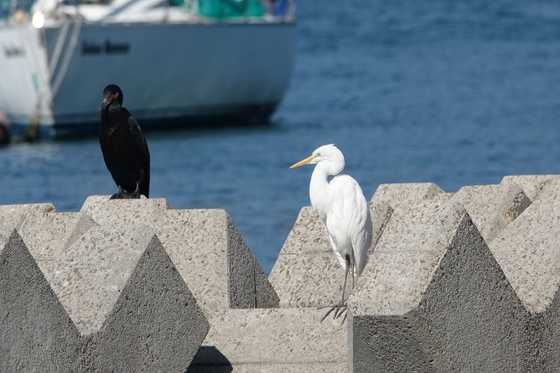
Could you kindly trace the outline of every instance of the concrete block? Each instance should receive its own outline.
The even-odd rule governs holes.
[[[531,201],[535,200],[541,192],[544,186],[545,186],[551,182],[560,180],[560,175],[514,175],[510,176],[505,176],[501,181],[500,185],[516,184],[520,186]]]
[[[187,373],[210,372],[268,372],[273,373],[318,372],[339,373],[347,370],[347,324],[340,325],[340,321],[327,320],[319,322],[325,310],[305,308],[293,309],[262,309],[224,310],[217,313],[210,320],[212,327],[201,349],[189,369]]]
[[[134,269],[100,331],[93,337],[92,347],[95,351],[95,367],[97,371],[108,372],[185,372],[197,352],[209,329],[209,323],[162,246],[157,237],[153,236]]]
[[[0,246],[0,303],[0,372],[82,372],[82,357],[76,352],[85,342],[60,303],[43,274],[30,254],[18,233],[14,230],[6,243]]]
[[[293,228],[289,235],[269,276],[269,280],[280,298],[280,307],[316,307],[334,304],[340,297],[342,282],[343,271],[329,243],[327,234],[319,215],[312,207],[304,207],[300,212]]]
[[[149,225],[156,233],[176,267],[204,311],[208,315],[218,309],[233,308],[259,308],[278,307],[279,298],[229,216],[224,210],[173,210],[165,199],[110,200],[108,196],[90,196],[80,211],[90,216],[94,221],[103,226],[112,226],[120,224],[136,224],[141,223]]]
[[[527,372],[523,355],[518,348],[525,343],[523,335],[526,313],[506,278],[471,219],[461,206],[450,201],[445,203],[427,202],[408,209],[396,209],[373,255],[349,301],[349,336],[350,372],[448,372],[452,371],[487,372]]]
[[[542,200],[560,200],[560,176],[556,177],[552,177],[545,182],[541,185],[541,189],[539,193],[536,198]]]
[[[38,215],[40,215],[54,211],[56,211],[54,207],[51,203],[41,203],[37,204],[29,204],[7,205],[0,205],[0,218],[4,219],[12,226],[18,230],[27,218],[33,218]]]
[[[463,205],[471,217],[487,243],[491,242],[508,224],[520,215],[531,202],[520,186],[514,183],[507,183],[496,185],[466,186],[462,188],[453,196],[451,200]]]
[[[392,208],[404,207],[404,208],[415,205],[423,201],[433,200],[434,198],[446,200],[451,197],[452,194],[446,193],[434,183],[394,183],[392,184],[380,184],[378,187],[371,200],[374,204],[383,203],[387,204]]]
[[[458,204],[432,201],[406,208],[396,208],[375,250],[361,276],[358,285],[354,290],[356,297],[350,296],[353,313],[358,315],[367,314],[399,315],[417,307],[430,281],[432,276],[454,235],[458,225],[465,214],[464,208]]]
[[[9,241],[11,235],[15,229],[15,226],[9,221],[4,218],[5,217],[0,217],[0,248],[3,248],[5,244]]]
[[[280,298],[280,307],[319,307],[335,304],[340,298],[343,282],[343,271],[330,245],[326,231],[318,214],[310,207],[304,207],[300,212],[293,228],[289,235],[269,276],[270,281],[274,287]],[[368,251],[370,256],[391,217],[393,209],[402,206],[410,206],[420,202],[435,199],[447,200],[449,196],[433,183],[385,184],[380,185],[369,204],[373,227],[374,237],[372,246]],[[347,295],[351,289],[351,281],[347,283]]]
[[[368,253],[371,254],[382,234],[384,229],[392,214],[395,208],[408,208],[427,201],[445,201],[452,197],[453,193],[446,193],[434,183],[393,183],[389,184],[380,184],[371,199],[370,206],[371,214],[374,226],[374,239],[373,244]]]
[[[69,347],[73,355],[66,357],[70,361],[79,365],[70,369],[54,369],[45,371],[70,372],[89,371],[184,372],[191,362],[208,331],[209,325],[202,311],[151,228],[145,225],[132,225],[123,223],[113,226],[95,226],[57,255],[45,255],[34,258],[30,255],[26,266],[35,266],[53,295],[58,307],[57,312],[66,318],[75,336]],[[34,330],[18,338],[33,338]],[[47,335],[47,340],[57,334]],[[36,302],[45,302],[39,297]]]
[[[40,259],[36,261],[70,317],[82,335],[89,336],[99,331],[118,300],[124,287],[131,276],[154,234],[148,226],[121,226],[109,227],[98,226],[88,232],[56,258],[46,260]]]
[[[53,211],[30,217],[23,222],[18,230],[24,241],[27,247],[32,253],[36,260],[44,260],[53,259],[57,257],[61,254],[84,234],[97,225],[89,216],[83,213],[65,213]]]
[[[110,196],[89,196],[84,203],[80,211],[88,215],[97,223],[101,225],[108,225],[117,224],[121,222],[128,224],[135,224],[142,223],[152,225],[165,213],[165,211],[171,208],[166,199],[162,198],[155,198],[151,199],[145,198],[137,199],[109,200]]]
[[[494,240],[490,243],[489,247],[525,308],[534,315],[548,310],[560,285],[560,223],[560,200],[545,200],[537,199],[513,222]]]
[[[489,246],[521,302],[531,316],[526,322],[525,333],[527,341],[523,348],[533,372],[548,372],[557,371],[560,361],[558,354],[560,347],[560,336],[558,332],[560,325],[560,243],[558,239],[560,232],[560,200],[554,198],[540,199],[547,194],[540,193],[531,206],[515,221],[510,224]],[[557,183],[551,180],[541,191]]]
[[[216,310],[231,308],[263,308],[278,307],[279,299],[254,256],[249,249],[229,215],[223,210],[167,210],[154,225],[157,234],[183,278],[206,314],[209,315]]]

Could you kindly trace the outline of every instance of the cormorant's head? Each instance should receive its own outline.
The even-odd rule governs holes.
[[[101,108],[103,108],[107,106],[111,103],[115,101],[117,101],[121,107],[123,103],[123,94],[121,90],[117,85],[111,84],[107,86],[106,86],[103,92],[103,97],[104,99]]]

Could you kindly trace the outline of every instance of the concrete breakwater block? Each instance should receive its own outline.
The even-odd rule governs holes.
[[[388,205],[392,208],[412,206],[421,202],[436,199],[440,199],[445,200],[450,198],[453,194],[446,193],[434,183],[396,183],[392,184],[383,184],[379,185],[371,200],[372,203],[377,204],[384,204]]]
[[[533,314],[541,313],[549,309],[560,285],[560,222],[560,200],[543,200],[537,199],[521,216],[509,225],[495,240],[490,243],[489,247],[512,285],[517,295],[527,310]]]
[[[532,365],[535,372],[548,372],[557,371],[560,364],[560,357],[557,352],[560,348],[560,291],[560,240],[560,200],[553,197],[552,193],[547,193],[548,199],[541,199],[544,195],[540,193],[536,199],[517,220],[511,223],[489,246],[508,279],[512,285],[518,297],[531,316],[526,325],[527,344],[526,348],[532,359]]]
[[[59,372],[104,371],[155,371],[184,372],[196,353],[209,328],[207,320],[165,251],[151,229],[145,226],[128,226],[126,230],[118,227],[94,227],[57,255],[41,259],[35,258],[33,254],[42,252],[40,244],[29,250],[15,230],[1,254],[0,281],[2,285],[0,308],[1,321],[0,332],[3,337],[0,347],[0,364],[7,368],[2,371],[55,371]]]
[[[468,186],[463,187],[450,199],[464,206],[487,243],[491,242],[510,222],[514,220],[531,204],[531,200],[527,196],[521,187],[515,183],[510,182],[502,184],[492,185]]]
[[[506,185],[515,184],[521,187],[529,199],[532,201],[540,197],[539,196],[548,185],[554,186],[555,184],[557,187],[560,182],[560,175],[511,175],[509,176],[505,176],[500,183],[500,185]],[[548,198],[545,191],[543,198]]]
[[[519,348],[524,345],[523,331],[526,312],[473,222],[462,206],[451,202],[426,202],[410,208],[395,210],[362,276],[361,281],[348,300],[350,310],[349,329],[350,371],[357,372],[441,372],[458,371],[499,372],[525,372],[523,352]]]
[[[35,260],[44,260],[57,258],[60,255],[70,246],[91,229],[98,225],[85,213],[64,213],[53,211],[43,213],[31,216],[23,222],[18,229],[18,232],[22,237],[29,250],[33,252]]]
[[[341,325],[339,320],[327,320],[319,322],[325,311],[312,308],[294,308],[286,309],[278,308],[276,309],[237,309],[223,310],[215,313],[211,320],[212,327],[203,345],[186,373],[219,372],[232,372],[241,373],[258,372],[283,373],[316,372],[337,373],[347,371],[347,348],[348,332],[346,324]]]
[[[332,304],[339,298],[342,285],[342,277],[343,271],[331,247],[320,217],[312,207],[304,207],[300,212],[293,228],[289,235],[269,276],[270,281],[280,298],[280,307],[317,307]]]
[[[12,230],[6,241],[0,243],[0,304],[0,372],[80,372],[84,356],[80,356],[76,350],[85,345],[84,340],[69,317],[16,230]],[[5,237],[6,232],[2,231],[0,236]]]
[[[280,298],[280,307],[320,307],[334,304],[339,300],[343,283],[343,271],[330,245],[326,231],[319,216],[312,207],[304,207],[300,212],[293,229],[289,234],[269,277],[269,278]],[[380,184],[369,205],[372,219],[374,238],[369,254],[373,251],[376,243],[381,236],[394,208],[405,206],[412,206],[418,203],[435,199],[446,200],[451,196],[432,183],[418,183],[414,184]],[[348,281],[347,295],[350,291],[351,281]]]
[[[100,226],[111,226],[117,224],[148,224],[154,231],[182,277],[204,311],[209,316],[214,310],[232,308],[261,308],[278,307],[279,299],[254,256],[249,249],[229,216],[224,210],[212,209],[188,210],[172,210],[165,199],[109,200],[109,196],[92,196],[87,199],[81,211],[90,216]]]
[[[13,228],[19,229],[22,224],[29,218],[33,219],[34,217],[42,215],[46,213],[56,211],[54,207],[51,203],[41,203],[37,204],[30,204],[8,205],[0,205],[0,218],[4,219],[5,222]]]

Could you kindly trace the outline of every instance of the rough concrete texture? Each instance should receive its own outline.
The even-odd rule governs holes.
[[[42,203],[38,204],[32,204],[10,205],[4,205],[0,206],[0,218],[3,218],[12,228],[19,229],[22,224],[29,218],[34,219],[32,218],[38,215],[42,215],[49,212],[56,211],[53,205],[49,203]]]
[[[531,316],[526,321],[525,334],[527,338],[525,351],[533,372],[550,372],[557,371],[560,364],[560,357],[558,353],[560,346],[560,298],[559,294],[560,280],[560,242],[558,238],[560,234],[560,200],[555,198],[549,187],[558,183],[553,178],[542,188],[532,205],[527,208],[522,215],[508,226],[489,246],[520,300]],[[541,199],[544,195],[551,198]]]
[[[377,204],[385,203],[394,209],[398,207],[411,206],[426,200],[431,200],[435,198],[444,200],[449,198],[450,194],[444,192],[443,190],[433,183],[398,183],[394,184],[380,184],[370,201]]]
[[[466,186],[462,188],[453,196],[451,200],[463,205],[471,217],[487,243],[491,242],[510,222],[516,219],[531,202],[520,186],[514,183],[509,182],[502,184],[494,185]]]
[[[340,298],[343,279],[343,271],[332,249],[322,222],[319,215],[310,207],[304,207],[300,212],[293,228],[289,235],[269,276],[270,281],[280,298],[280,307],[318,307],[333,304]]]
[[[397,183],[395,184],[381,184],[379,186],[371,199],[370,206],[371,214],[374,226],[374,238],[372,246],[368,253],[370,256],[382,235],[386,225],[390,219],[395,208],[406,208],[427,201],[445,201],[452,197],[453,193],[446,193],[434,183]]]
[[[78,372],[85,371],[184,372],[197,352],[209,328],[208,321],[152,229],[146,225],[136,225],[128,221],[118,219],[109,226],[100,226],[84,213],[57,213],[52,210],[28,215],[23,219],[11,219],[25,234],[30,243],[28,248],[16,230],[3,245],[0,275],[1,288],[0,321],[0,369],[6,372],[30,372],[35,371]],[[0,216],[0,236],[5,237],[11,223]]]
[[[310,207],[303,208],[270,276],[271,287],[228,215],[223,210],[173,210],[164,199],[111,201],[105,196],[89,197],[80,213],[57,213],[50,204],[0,207],[0,372],[158,371],[203,372],[554,372],[560,365],[560,243],[560,176],[550,175],[506,176],[499,185],[466,187],[454,195],[444,192],[432,183],[381,185],[369,204],[376,233],[369,260],[350,297],[347,322],[330,317],[320,323],[324,310],[315,308],[338,301],[343,273],[334,255],[319,217]]]
[[[57,258],[60,255],[70,246],[91,229],[97,225],[89,216],[83,213],[63,213],[53,211],[31,216],[22,223],[18,230],[27,246],[30,251],[32,251],[36,260],[45,260]]]
[[[149,199],[145,198],[129,200],[109,200],[110,196],[105,196],[91,196],[86,199],[80,211],[90,216],[96,222],[101,225],[110,225],[116,222],[122,222],[126,224],[132,224],[141,222],[150,225],[156,222],[165,212],[171,208],[166,199],[160,198]]]
[[[256,372],[326,372],[339,373],[347,370],[347,324],[341,325],[340,321],[326,320],[322,323],[318,322],[325,311],[312,308],[292,308],[290,309],[260,309],[226,310],[216,313],[211,320],[212,327],[206,339],[210,346],[203,346],[187,373],[210,372],[220,373],[231,372],[243,373]]]
[[[255,258],[242,238],[230,217],[222,210],[171,210],[157,223],[155,228],[164,246],[193,293],[205,311],[210,313],[217,309],[258,307],[263,308],[278,307],[279,298]]]
[[[209,329],[209,323],[158,239],[153,236],[138,262],[134,271],[122,290],[121,294],[99,333],[94,336],[91,347],[95,352],[95,370],[103,372],[185,372],[198,350]]]
[[[560,177],[554,177],[556,178],[551,178],[541,185],[541,189],[539,193],[535,199],[548,200],[556,200],[560,199]]]
[[[516,184],[521,187],[527,196],[531,201],[535,200],[541,193],[544,187],[552,182],[560,180],[560,175],[513,175],[509,176],[505,176],[501,181],[500,185]],[[547,196],[542,196],[545,198]]]
[[[280,298],[280,307],[317,307],[335,304],[340,299],[344,273],[336,258],[329,242],[327,234],[319,216],[311,207],[304,207],[300,212],[294,226],[288,237],[270,274],[269,278]],[[383,184],[379,186],[369,205],[372,219],[374,238],[372,246],[368,251],[370,255],[382,234],[395,208],[413,205],[419,202],[436,199],[441,200],[447,200],[450,196],[433,183],[421,183],[417,184]],[[351,289],[351,281],[347,283],[347,295]]]
[[[182,277],[204,311],[208,315],[217,309],[265,307],[278,307],[279,299],[254,256],[250,251],[231,219],[224,210],[172,210],[165,199],[109,200],[109,196],[90,196],[80,211],[89,215],[98,224],[105,226],[120,224],[143,223],[148,225],[154,230]]]
[[[517,295],[527,310],[533,314],[544,312],[550,307],[560,284],[560,222],[560,200],[542,200],[538,199],[532,204],[493,241],[488,245],[513,287]]]
[[[457,227],[466,211],[459,204],[433,201],[428,201],[423,203],[405,208],[396,208],[364,270],[356,287],[349,300],[353,314],[401,315],[417,307],[447,247],[453,238]]]
[[[18,233],[14,230],[6,242],[0,248],[0,372],[79,372],[83,363],[83,356],[76,354],[76,349],[83,345],[83,340],[28,250]]]
[[[135,270],[140,259],[154,235],[153,231],[147,226],[118,226],[114,227],[96,227],[89,231],[57,257],[44,260],[36,260],[39,266],[79,331],[84,335],[90,335],[100,330],[120,297],[123,289]]]
[[[471,219],[460,206],[452,202],[428,202],[412,208],[396,210],[379,243],[358,287],[348,300],[352,315],[349,322],[350,370],[356,372],[449,372],[453,371],[478,372],[526,372],[519,349],[524,343],[523,335],[525,311]]]

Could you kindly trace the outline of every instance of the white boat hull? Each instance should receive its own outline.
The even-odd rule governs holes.
[[[186,126],[204,121],[222,120],[265,121],[280,102],[287,88],[292,70],[295,47],[295,25],[291,23],[264,23],[219,23],[167,23],[149,24],[145,23],[71,24],[64,33],[64,26],[36,29],[29,25],[21,24],[0,26],[0,44],[5,48],[0,58],[0,110],[7,114],[16,133],[28,126],[38,111],[42,132],[51,137],[93,132],[97,129],[103,88],[110,83],[119,85],[124,93],[124,106],[128,108],[144,128],[162,128],[170,126]]]

